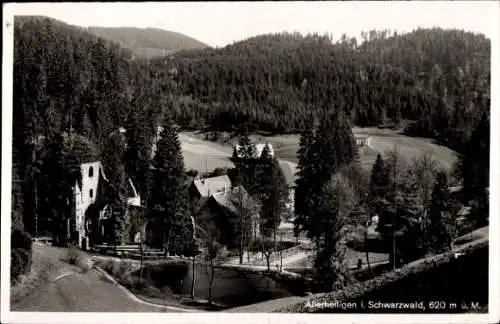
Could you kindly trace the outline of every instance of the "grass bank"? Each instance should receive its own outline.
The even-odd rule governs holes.
[[[27,296],[35,292],[37,287],[50,281],[53,277],[57,275],[63,265],[62,261],[58,258],[53,258],[48,251],[55,248],[51,247],[34,245],[33,250],[31,269],[29,273],[19,276],[18,280],[11,285],[10,290],[10,301],[12,306],[17,303]]]
[[[487,312],[488,298],[488,239],[482,239],[465,245],[456,250],[413,262],[400,269],[385,274],[374,279],[352,285],[336,292],[316,295],[299,303],[279,308],[277,312],[339,313],[357,313],[368,312],[389,313],[414,312],[452,313],[477,312]],[[374,308],[368,308],[370,302],[392,303],[396,302],[408,304],[417,301],[423,303],[424,309]],[[430,303],[434,301],[444,302],[445,308],[432,308]],[[352,303],[355,309],[338,307],[343,304]],[[321,307],[314,307],[314,305],[321,305]]]

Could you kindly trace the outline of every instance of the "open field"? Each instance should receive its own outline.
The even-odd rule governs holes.
[[[411,159],[425,152],[431,153],[436,160],[446,169],[451,169],[457,158],[455,152],[447,148],[433,143],[431,139],[408,137],[400,134],[396,131],[387,129],[369,128],[353,128],[354,135],[365,135],[370,136],[370,147],[365,146],[360,148],[360,159],[363,166],[367,168],[371,167],[378,153],[385,153],[396,147],[401,153],[409,159]],[[232,150],[231,143],[238,139],[234,138],[223,144],[204,140],[204,133],[198,132],[182,132],[180,136],[186,164],[186,169],[196,169],[200,171],[211,170],[217,167],[230,167],[232,164],[229,158],[232,154]],[[254,142],[267,143],[272,144],[277,158],[297,164],[297,159],[296,153],[298,149],[299,135],[274,135],[270,136],[257,134],[253,134],[250,139]]]
[[[188,133],[180,133],[179,136],[183,152],[185,165],[186,170],[194,169],[200,171],[200,172],[211,171],[216,168],[221,167],[232,167],[233,163],[229,159],[232,154],[232,148],[226,145],[226,146],[211,142],[202,140],[195,137]]]
[[[399,150],[401,154],[409,159],[411,159],[425,152],[429,152],[445,169],[451,169],[451,168],[457,159],[456,153],[452,150],[446,147],[436,144],[430,139],[404,136],[392,130],[372,128],[353,128],[354,134],[367,135],[371,137],[370,145],[379,152],[384,153],[395,148]]]

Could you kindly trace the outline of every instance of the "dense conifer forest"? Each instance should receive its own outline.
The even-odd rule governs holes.
[[[310,120],[320,120],[334,112],[352,126],[404,126],[408,135],[431,137],[461,153],[467,153],[466,145],[479,122],[488,119],[490,90],[490,42],[485,36],[459,30],[423,29],[400,35],[386,31],[362,33],[362,43],[346,36],[334,43],[329,35],[302,35],[295,32],[258,36],[217,49],[184,50],[162,58],[140,59],[119,45],[93,35],[85,29],[44,17],[16,17],[14,34],[13,177],[13,207],[16,221],[31,227],[34,206],[45,206],[36,201],[42,198],[36,188],[42,188],[42,162],[52,163],[72,177],[79,162],[87,159],[122,160],[126,173],[134,180],[141,193],[147,190],[147,171],[151,163],[151,148],[156,126],[168,117],[184,129],[236,130],[244,123],[249,129],[281,133],[298,133],[307,128]],[[118,155],[109,149],[120,126],[126,128],[126,149]],[[61,187],[56,200],[64,202],[66,192]],[[121,168],[105,167],[107,173],[124,172]]]

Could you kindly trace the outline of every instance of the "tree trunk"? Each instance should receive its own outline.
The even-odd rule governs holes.
[[[243,212],[242,199],[240,199],[240,235],[239,262],[241,264],[243,263],[243,259],[244,243],[244,235],[245,231],[244,226],[244,219]]]
[[[143,247],[142,242],[138,243],[140,244],[140,251],[141,255],[140,266],[140,281],[142,281],[143,271]]]
[[[366,230],[365,235],[365,245],[366,255],[367,265],[371,274],[372,274],[373,278],[377,277],[376,276],[371,266],[369,258],[369,253],[367,243],[368,238],[368,234]]]
[[[38,235],[38,197],[37,182],[35,177],[34,182],[34,194],[35,206],[34,210],[35,218],[35,237],[39,236]]]
[[[195,262],[196,256],[194,253],[193,257],[192,266],[192,278],[191,293],[191,297],[194,301],[195,293]]]
[[[281,272],[283,267],[283,257],[281,249],[280,252],[280,265],[279,272]]]
[[[209,284],[209,292],[208,303],[211,304],[212,304],[212,290],[214,278],[214,269],[213,260],[211,257],[210,262],[211,272],[211,276]]]

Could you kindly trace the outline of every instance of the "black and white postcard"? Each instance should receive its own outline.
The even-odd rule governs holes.
[[[12,3],[4,5],[2,77],[2,323],[255,323],[343,323],[494,323],[499,321],[499,179],[496,129],[499,125],[499,3],[495,1],[352,1],[294,2],[206,2]]]

